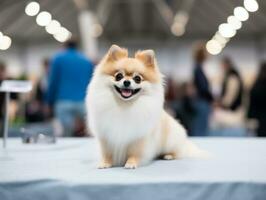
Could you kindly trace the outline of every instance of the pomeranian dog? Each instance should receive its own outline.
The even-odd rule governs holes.
[[[205,153],[198,148],[192,142],[188,140],[186,132],[184,128],[168,114],[163,110],[164,98],[163,77],[158,68],[153,50],[137,51],[134,58],[128,58],[128,51],[116,45],[112,45],[110,49],[96,68],[91,82],[89,85],[86,100],[88,124],[90,130],[98,139],[102,156],[99,168],[109,168],[113,166],[123,166],[128,169],[134,169],[141,165],[148,163],[159,156],[167,160],[177,159],[187,157],[198,157]]]

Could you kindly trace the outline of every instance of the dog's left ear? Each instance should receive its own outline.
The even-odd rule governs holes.
[[[128,56],[128,51],[126,49],[122,48],[117,45],[112,45],[109,50],[108,53],[108,60],[111,61],[116,61],[122,58],[124,58]]]
[[[146,66],[150,67],[154,67],[155,65],[155,55],[154,51],[149,49],[150,50],[139,51],[135,53],[135,58],[143,62]]]

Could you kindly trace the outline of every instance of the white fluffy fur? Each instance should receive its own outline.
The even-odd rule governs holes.
[[[109,76],[99,73],[97,69],[89,86],[86,101],[88,116],[88,123],[90,130],[96,137],[103,138],[108,142],[108,148],[112,151],[113,159],[112,166],[121,166],[125,165],[128,145],[133,142],[141,138],[145,138],[145,145],[143,155],[142,153],[140,164],[146,164],[158,156],[166,154],[170,152],[175,152],[178,158],[194,156],[198,156],[202,152],[187,139],[186,130],[163,110],[164,96],[164,91],[162,82],[158,84],[153,84],[148,82],[143,83],[141,92],[133,100],[125,101],[119,98],[113,88],[113,82]],[[166,138],[165,144],[163,144],[162,139],[163,139],[164,123],[167,123],[169,132]]]

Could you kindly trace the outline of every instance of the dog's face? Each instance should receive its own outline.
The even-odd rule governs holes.
[[[100,66],[101,67],[100,72],[108,77],[108,85],[115,94],[121,99],[125,101],[131,100],[136,98],[141,95],[147,95],[151,90],[153,84],[158,84],[161,80],[161,76],[159,71],[157,67],[153,51],[151,50],[140,51],[136,53],[134,58],[128,58],[127,50],[121,48],[115,45],[113,45],[108,52],[103,62]]]

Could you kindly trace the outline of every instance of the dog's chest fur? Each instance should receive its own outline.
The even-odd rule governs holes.
[[[95,118],[96,127],[97,131],[96,132],[99,136],[104,137],[111,143],[116,145],[129,143],[139,138],[144,136],[150,132],[155,125],[155,123],[159,120],[161,109],[157,101],[148,97],[143,97],[133,102],[125,102],[119,103],[117,97],[115,97],[113,93],[105,94],[105,101],[101,100],[95,101],[93,112],[95,116],[90,116]]]
[[[131,102],[121,102],[110,88],[104,88],[99,91],[94,91],[93,87],[90,92],[88,101],[89,107],[88,107],[90,115],[89,116],[90,127],[97,137],[103,138],[107,143],[108,147],[115,155],[115,159],[117,163],[124,162],[126,151],[128,145],[135,141],[152,133],[155,127],[159,122],[161,116],[162,108],[162,97],[158,94],[156,99],[156,96],[147,96],[143,95]]]

